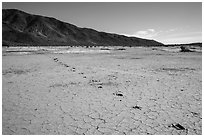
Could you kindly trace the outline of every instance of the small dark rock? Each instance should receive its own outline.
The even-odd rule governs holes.
[[[96,80],[91,80],[91,82],[99,82]]]
[[[174,125],[174,124],[171,125],[172,127],[178,130],[185,130],[185,128],[181,125],[178,123]]]
[[[200,113],[192,112],[190,113],[194,116],[198,116],[199,114]]]
[[[115,95],[119,96],[123,96],[123,94],[118,93]]]
[[[59,60],[56,58],[52,59],[56,62]]]
[[[102,88],[102,86],[98,86],[98,88]]]
[[[132,108],[141,110],[141,107],[140,107],[136,105],[137,106],[133,106]]]

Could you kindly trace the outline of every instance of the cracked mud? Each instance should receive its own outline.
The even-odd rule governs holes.
[[[174,53],[163,51],[153,51],[149,48],[128,48],[124,51],[114,50],[109,53],[93,54],[53,54],[13,55],[9,54],[2,57],[2,134],[39,134],[43,135],[53,134],[86,135],[115,134],[127,135],[154,134],[172,135],[189,134],[202,134],[202,80],[201,76],[202,72],[202,58],[201,53]]]

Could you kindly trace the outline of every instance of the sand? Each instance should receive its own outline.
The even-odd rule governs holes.
[[[4,52],[7,50],[12,50],[12,48],[3,49],[2,64],[2,134],[26,134],[51,135],[60,134],[68,134],[72,135],[76,134],[95,135],[106,134],[110,135],[125,134],[129,135],[154,134],[172,135],[189,134],[202,134],[202,53],[198,52],[182,53],[177,50],[157,50],[150,48],[126,48],[126,50],[105,50],[101,52],[99,48],[84,49],[79,52],[76,50],[60,49],[60,52],[43,49],[47,52]]]

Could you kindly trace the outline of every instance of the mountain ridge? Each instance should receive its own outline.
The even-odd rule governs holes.
[[[58,20],[52,17],[48,17],[44,16],[31,14],[17,9],[2,9],[2,37],[3,45],[15,45],[19,46],[23,45],[30,46],[63,46],[68,45],[83,46],[142,46],[162,46],[163,44],[154,40],[151,40],[134,37],[129,37],[113,33],[109,33],[95,30],[91,28],[82,28],[72,24]]]

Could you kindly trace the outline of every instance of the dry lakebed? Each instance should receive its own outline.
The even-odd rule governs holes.
[[[122,48],[109,47],[105,48],[99,47],[17,47],[2,47],[2,134],[7,135],[15,135],[19,134],[34,135],[56,135],[67,135],[99,135],[103,134],[108,135],[149,135],[173,135],[202,134],[202,51],[190,52],[179,52],[179,47],[159,47],[155,48],[149,47],[128,47]]]

